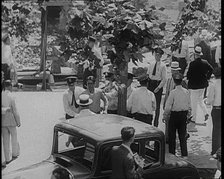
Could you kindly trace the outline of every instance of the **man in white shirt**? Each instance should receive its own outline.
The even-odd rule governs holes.
[[[141,85],[141,87],[140,87],[131,93],[131,94],[127,101],[127,111],[129,111],[134,118],[135,119],[146,123],[152,125],[153,115],[153,114],[156,109],[156,99],[154,93],[150,91],[147,89],[148,81],[148,76],[146,75],[139,77],[139,81]]]
[[[71,76],[66,78],[68,86],[69,89],[66,90],[63,95],[63,100],[64,110],[66,114],[65,113],[65,118],[67,119],[74,118],[79,112],[80,111],[79,106],[76,102],[76,101],[81,93],[84,92],[84,89],[80,87],[76,86],[75,87],[76,83],[77,77]]]
[[[163,117],[163,122],[168,120],[168,132],[169,140],[168,138],[169,144],[169,153],[171,153],[175,155],[176,143],[176,131],[178,131],[178,134],[180,142],[181,154],[184,158],[188,156],[187,145],[186,136],[186,132],[187,118],[191,113],[191,102],[190,95],[189,91],[181,86],[183,75],[179,73],[175,75],[174,74],[173,78],[176,85],[175,89],[171,91],[166,103],[164,112]]]
[[[217,45],[215,53],[215,61],[219,68],[220,66],[221,68],[221,44]]]
[[[154,120],[154,126],[158,127],[159,121],[160,109],[161,97],[162,99],[163,88],[166,82],[167,74],[166,64],[162,62],[161,63],[161,58],[164,53],[164,51],[159,47],[157,47],[154,52],[156,62],[150,65],[148,69],[147,73],[149,76],[149,80],[148,89],[154,93],[156,100],[156,110]]]
[[[211,114],[213,126],[212,133],[212,150],[211,155],[214,155],[215,153],[221,145],[221,98],[221,67],[219,67],[214,70],[215,79],[214,83],[211,84],[208,90],[208,95],[206,103],[212,106],[212,109]]]

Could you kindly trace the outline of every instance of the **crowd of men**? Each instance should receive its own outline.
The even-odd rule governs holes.
[[[188,154],[187,145],[187,140],[189,136],[188,132],[197,132],[197,108],[198,104],[202,108],[204,115],[204,121],[208,120],[210,115],[205,104],[205,103],[212,106],[211,118],[213,123],[212,138],[212,146],[211,155],[214,155],[221,146],[221,55],[217,63],[218,65],[214,67],[209,61],[203,58],[204,51],[202,43],[204,39],[194,46],[194,60],[189,60],[189,54],[187,45],[183,43],[182,48],[179,52],[174,52],[171,64],[171,77],[167,78],[167,65],[161,61],[164,51],[160,47],[156,47],[153,51],[155,62],[150,64],[146,74],[136,77],[139,82],[140,86],[136,88],[131,87],[134,76],[133,72],[129,70],[127,85],[127,116],[154,126],[158,128],[161,117],[160,110],[163,93],[163,88],[166,87],[163,107],[164,111],[162,120],[166,125],[166,140],[169,146],[169,152],[175,155],[176,139],[176,132],[178,132],[180,142],[181,154],[182,158],[187,158]],[[103,113],[114,114],[118,113],[118,91],[119,86],[116,81],[115,75],[109,71],[105,72],[106,85],[102,88],[96,88],[96,72],[91,74],[91,64],[85,71],[83,87],[77,86],[77,77],[72,76],[66,79],[68,88],[63,95],[63,102],[66,120],[71,120],[79,116],[88,116]],[[2,165],[6,165],[19,156],[19,147],[17,139],[16,128],[20,126],[20,121],[18,113],[16,109],[15,102],[10,94],[12,90],[12,82],[4,79],[2,91],[2,125],[2,132],[5,163]],[[6,78],[8,79],[8,65],[3,61],[1,62],[5,64],[7,70],[3,71]],[[10,135],[13,152],[9,154]],[[209,82],[213,73],[215,77],[214,82]],[[134,133],[133,129],[127,129],[129,132]],[[130,143],[134,141],[131,139],[125,142]]]

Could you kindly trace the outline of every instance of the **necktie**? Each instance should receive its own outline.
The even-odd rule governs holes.
[[[73,90],[72,99],[71,105],[75,104],[75,107],[78,108],[79,106],[76,102],[74,92]]]
[[[153,70],[152,75],[155,75],[156,73],[157,62],[156,62]]]

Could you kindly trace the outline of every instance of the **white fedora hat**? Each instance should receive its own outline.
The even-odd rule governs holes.
[[[202,50],[203,49],[199,46],[196,46],[194,50],[194,53],[199,55],[203,55]]]
[[[181,68],[179,66],[179,62],[175,61],[171,62],[171,70],[181,70]]]
[[[93,100],[92,102],[92,99],[90,99],[89,95],[85,94],[82,94],[80,95],[78,100],[76,100],[77,104],[81,106],[87,106],[91,104],[92,104]]]

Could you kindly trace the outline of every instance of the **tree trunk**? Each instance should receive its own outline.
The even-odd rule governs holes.
[[[127,88],[128,72],[128,66],[129,58],[126,53],[124,53],[125,57],[125,63],[124,61],[121,65],[120,72],[120,78],[122,85],[120,85],[118,92],[118,114],[123,116],[127,116],[127,107],[126,109],[127,103]]]
[[[43,73],[42,88],[42,90],[46,90],[46,56],[47,40],[47,6],[45,11],[43,7],[42,10],[42,16],[44,16],[44,18],[41,18],[42,22],[41,21],[42,27],[42,36],[41,53],[41,65]]]

